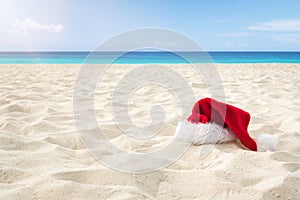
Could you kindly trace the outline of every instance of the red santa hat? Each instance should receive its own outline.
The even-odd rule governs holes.
[[[277,142],[277,137],[270,135],[264,135],[256,141],[250,136],[247,130],[250,120],[250,114],[247,112],[241,109],[228,104],[223,103],[215,100],[211,98],[205,98],[196,102],[192,110],[192,114],[187,119],[189,122],[197,124],[202,123],[206,124],[207,123],[212,123],[217,124],[224,127],[224,128],[228,128],[234,133],[244,146],[253,151],[262,150],[275,150]]]

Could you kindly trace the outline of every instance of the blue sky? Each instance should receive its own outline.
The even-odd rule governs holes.
[[[36,50],[47,51],[87,51],[92,50],[105,40],[121,32],[143,27],[156,27],[172,29],[180,32],[190,37],[200,44],[205,50],[230,51],[248,51],[257,50],[264,51],[269,50],[284,51],[289,50],[300,51],[300,0],[192,0],[186,1],[180,0],[0,0],[0,51],[32,51]]]

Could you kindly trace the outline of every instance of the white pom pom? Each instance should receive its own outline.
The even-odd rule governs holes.
[[[257,147],[258,151],[262,152],[265,151],[269,150],[271,151],[275,151],[277,147],[278,141],[278,136],[265,134],[264,134],[260,135],[260,136],[256,138]]]
[[[177,138],[186,142],[189,142],[196,145],[209,144],[213,144],[229,142],[233,141],[237,138],[236,137],[230,130],[221,126],[217,124],[213,123],[201,124],[203,123],[195,124],[188,121],[183,121],[178,123],[176,130],[176,134],[175,134]]]

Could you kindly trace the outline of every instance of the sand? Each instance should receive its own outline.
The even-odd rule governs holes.
[[[279,136],[278,150],[274,152],[254,152],[246,150],[239,143],[218,144],[205,156],[200,154],[210,145],[192,146],[176,161],[163,169],[147,173],[133,174],[120,172],[103,165],[87,151],[78,134],[73,114],[73,96],[75,81],[79,71],[80,65],[0,65],[0,199],[197,199],[299,199],[300,195],[300,76],[300,64],[218,64],[217,68],[223,83],[225,94],[225,101],[248,111],[252,116],[249,132],[254,138],[264,133]],[[125,65],[116,65],[108,69],[95,92],[95,111],[98,122],[103,129],[106,137],[117,147],[127,151],[145,153],[159,150],[172,141],[181,110],[174,95],[161,85],[152,85],[139,88],[128,103],[130,117],[135,124],[146,126],[150,119],[149,110],[152,105],[160,104],[166,110],[166,124],[160,134],[145,140],[137,140],[122,134],[113,118],[111,110],[111,95],[117,80],[125,73],[137,66]],[[211,95],[204,81],[195,74],[190,66],[168,65],[170,69],[177,71],[188,81],[199,99]]]

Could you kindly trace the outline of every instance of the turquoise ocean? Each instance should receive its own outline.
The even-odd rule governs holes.
[[[85,52],[0,52],[0,64],[71,64],[94,63],[107,64],[107,63],[130,64],[157,63],[161,64],[166,63],[178,64],[185,63],[203,63],[207,62],[222,63],[300,63],[300,52],[210,52],[206,53],[200,52],[182,52],[178,53],[166,52],[158,52],[146,51],[144,52],[138,51],[136,52],[130,52],[126,53],[116,52],[99,52],[95,53]],[[116,60],[116,56],[119,56]]]

